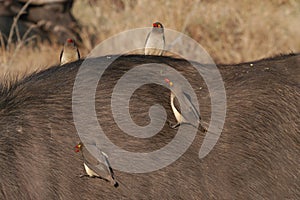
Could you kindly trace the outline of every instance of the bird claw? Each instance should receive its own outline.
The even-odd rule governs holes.
[[[168,124],[170,128],[175,129],[177,129],[180,124],[181,123],[174,124],[174,126],[172,122],[168,120]]]
[[[170,128],[174,129],[178,129],[178,127],[182,124],[178,123],[170,126],[172,127]]]

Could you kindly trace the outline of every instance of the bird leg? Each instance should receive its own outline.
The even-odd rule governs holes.
[[[171,121],[167,120],[169,127],[173,129],[177,129],[180,124],[181,123],[173,124]]]
[[[172,124],[170,121],[168,121],[170,128],[174,129],[178,129],[179,126],[185,124],[191,125],[196,128],[198,128],[196,126],[190,123],[186,122],[177,123],[173,125]],[[207,130],[200,122],[198,129],[202,132],[204,133],[208,131]]]
[[[177,123],[173,125],[171,125],[169,126],[173,129],[178,129],[178,127],[183,123]]]
[[[83,175],[79,175],[80,178],[85,177],[90,177],[90,176],[86,174],[81,174]]]
[[[98,178],[104,180],[108,182],[109,180],[106,179],[102,177],[98,176],[91,176],[87,174],[83,174],[79,176],[80,178],[85,177],[94,178]]]

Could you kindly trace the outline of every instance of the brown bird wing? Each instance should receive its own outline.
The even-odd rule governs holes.
[[[86,147],[82,147],[84,148],[82,150],[85,164],[98,175],[98,176],[102,178],[107,179],[108,176],[112,176],[113,174],[111,173],[110,166],[108,166],[107,159],[100,151],[96,146],[95,146],[91,148],[93,155],[88,151]],[[97,157],[97,158],[95,157],[96,155]]]
[[[80,53],[77,47],[78,61],[80,58]]]
[[[64,49],[62,49],[60,55],[60,63],[61,61]]]
[[[148,41],[149,37],[151,33],[151,31],[150,31],[147,36],[145,41],[144,48],[146,48],[146,45]]]

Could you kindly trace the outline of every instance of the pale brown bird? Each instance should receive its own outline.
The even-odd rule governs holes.
[[[147,36],[145,44],[145,49],[144,51],[145,55],[162,55],[164,51],[165,45],[164,27],[163,26],[160,22],[155,22],[154,24],[153,22],[153,26],[152,30]]]
[[[67,39],[61,52],[60,57],[60,63],[61,65],[72,62],[76,61],[80,59],[80,54],[74,39],[68,38],[70,39]]]
[[[119,185],[117,181],[115,180],[114,173],[112,169],[108,160],[108,156],[97,147],[96,144],[87,144],[89,148],[87,149],[84,144],[81,142],[75,146],[75,151],[77,152],[81,152],[84,160],[84,168],[87,174],[80,176],[82,177],[86,176],[94,178],[98,178],[103,179],[111,183],[114,187],[118,187]],[[91,152],[88,151],[90,150]]]
[[[198,124],[200,126],[199,127],[202,132],[206,132],[207,130],[202,126],[201,122],[201,118],[200,114],[193,103],[192,102],[190,95],[185,92],[182,88],[180,84],[175,83],[166,78],[165,81],[167,83],[171,86],[174,91],[173,93],[172,91],[170,97],[170,99],[171,107],[174,115],[177,121],[176,125],[171,125],[171,128],[176,128],[182,124],[190,124],[194,126],[195,128]],[[184,111],[184,114],[179,112],[175,104],[175,96],[177,98],[180,103],[181,109],[181,111]],[[176,93],[176,96],[175,95],[174,92]]]

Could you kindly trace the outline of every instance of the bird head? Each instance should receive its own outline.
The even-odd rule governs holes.
[[[75,40],[71,38],[68,38],[65,43],[65,46],[71,46],[75,47]]]
[[[74,43],[74,40],[72,38],[68,38],[67,41],[67,43]]]
[[[83,143],[81,142],[79,143],[75,146],[75,151],[77,154],[80,150],[81,152],[82,146],[83,148]]]
[[[173,83],[170,79],[166,78],[164,80],[168,85],[172,87],[173,85]]]
[[[156,22],[154,23],[153,24],[153,28],[162,28],[163,30],[163,26],[160,22]]]

